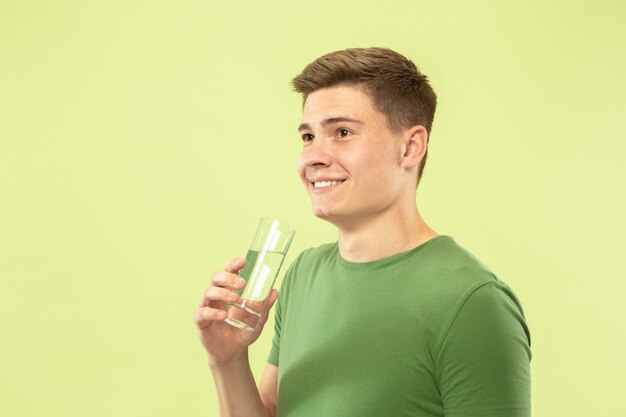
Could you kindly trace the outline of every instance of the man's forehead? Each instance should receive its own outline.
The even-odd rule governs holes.
[[[348,121],[363,121],[364,116],[373,110],[375,110],[368,95],[359,88],[352,86],[342,86],[317,90],[309,95],[304,105],[302,117],[302,125],[319,124],[323,126],[333,122]]]

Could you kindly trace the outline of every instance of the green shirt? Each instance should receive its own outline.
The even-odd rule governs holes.
[[[457,244],[451,236],[440,235],[413,249],[381,260],[363,263],[349,262],[340,256],[337,242],[309,249],[300,254],[287,271],[275,309],[275,335],[268,361],[279,367],[278,417],[436,417],[530,417],[530,337],[521,305],[511,290],[471,254]]]

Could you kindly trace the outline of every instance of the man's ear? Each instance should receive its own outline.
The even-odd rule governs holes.
[[[402,168],[411,169],[417,167],[423,158],[426,152],[428,143],[428,133],[425,127],[421,125],[416,125],[404,132],[402,154],[400,163]]]

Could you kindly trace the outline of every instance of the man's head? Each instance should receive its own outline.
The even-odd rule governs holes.
[[[426,76],[419,72],[414,63],[398,53],[386,48],[355,48],[329,53],[317,59],[306,67],[292,82],[296,91],[302,94],[304,103],[310,94],[321,89],[339,86],[355,86],[367,93],[377,110],[386,115],[388,126],[392,132],[397,133],[417,125],[424,126],[428,134],[430,133],[436,108],[436,94],[430,86]],[[418,167],[417,184],[419,184],[427,157],[427,149]]]

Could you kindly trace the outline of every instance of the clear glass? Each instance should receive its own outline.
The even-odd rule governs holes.
[[[275,219],[262,217],[246,257],[246,266],[240,271],[240,275],[247,283],[242,290],[235,291],[240,297],[237,301],[227,304],[226,308],[227,314],[225,321],[231,325],[244,330],[253,331],[256,327],[265,307],[269,295],[295,233],[290,226]]]

